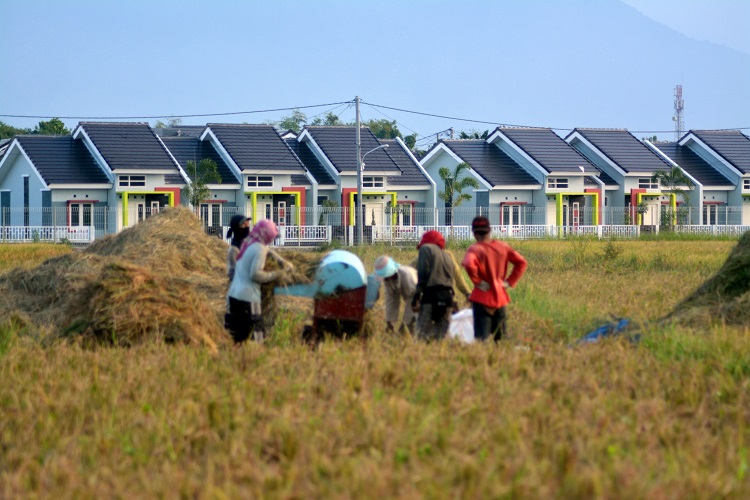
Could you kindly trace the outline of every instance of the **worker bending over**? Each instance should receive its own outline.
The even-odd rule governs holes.
[[[407,330],[414,335],[415,323],[415,314],[410,305],[410,301],[415,294],[417,282],[417,270],[410,266],[402,266],[388,256],[381,256],[375,262],[375,277],[384,284],[385,296],[387,332],[393,332],[398,318],[402,300],[405,305],[399,332],[403,334]]]

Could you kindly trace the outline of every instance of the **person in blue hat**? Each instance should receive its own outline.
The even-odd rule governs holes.
[[[390,256],[385,255],[378,258],[375,262],[375,278],[382,282],[385,291],[386,313],[386,331],[393,332],[398,319],[402,300],[404,304],[404,308],[401,325],[399,327],[399,333],[409,332],[414,335],[414,330],[416,318],[415,314],[410,306],[410,302],[416,291],[417,273],[413,267],[400,265]]]

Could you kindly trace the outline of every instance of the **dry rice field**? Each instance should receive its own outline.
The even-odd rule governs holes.
[[[215,351],[199,345],[146,342],[130,347],[81,345],[6,319],[0,329],[0,497],[81,498],[121,497],[212,498],[456,498],[541,497],[586,498],[748,498],[750,494],[750,338],[747,326],[730,326],[719,321],[691,328],[655,323],[720,268],[737,241],[521,241],[512,244],[530,261],[527,273],[511,294],[510,337],[497,345],[425,344],[384,332],[382,298],[373,312],[374,333],[370,339],[328,340],[312,350],[298,338],[311,310],[307,299],[282,298],[275,328],[264,345],[219,343]],[[73,251],[64,246],[0,245],[0,269],[7,271],[18,266],[30,269],[47,259]],[[640,342],[612,339],[589,345],[575,345],[577,338],[614,317],[628,317],[641,326]],[[358,251],[369,272],[378,255],[389,252],[401,263],[412,262],[417,251],[367,246]],[[451,248],[460,259],[463,248]]]

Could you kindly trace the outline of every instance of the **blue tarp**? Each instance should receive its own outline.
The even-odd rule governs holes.
[[[580,339],[577,343],[592,343],[597,342],[603,338],[612,337],[623,333],[630,323],[629,319],[623,318],[600,327],[590,332]],[[631,340],[636,341],[638,340],[638,336],[634,336]]]

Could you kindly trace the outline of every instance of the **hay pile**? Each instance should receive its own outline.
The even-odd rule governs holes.
[[[750,232],[746,232],[741,238],[719,271],[705,282],[695,291],[676,306],[672,312],[663,319],[688,326],[698,327],[715,323],[721,323],[732,325],[750,327]]]
[[[34,269],[16,269],[0,277],[0,318],[5,321],[22,319],[26,325],[62,336],[71,336],[89,342],[131,346],[145,341],[160,340],[165,342],[204,345],[215,351],[218,344],[229,338],[223,326],[226,290],[226,244],[217,238],[206,235],[199,220],[187,209],[176,208],[163,211],[141,223],[95,242],[85,250],[49,260]]]

